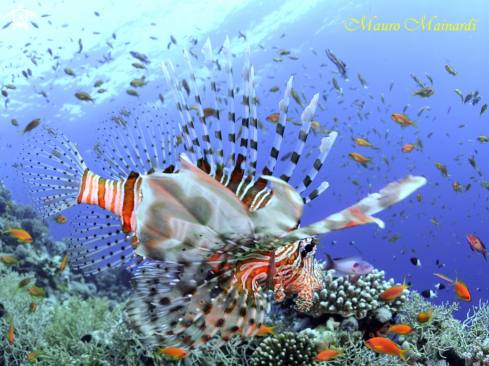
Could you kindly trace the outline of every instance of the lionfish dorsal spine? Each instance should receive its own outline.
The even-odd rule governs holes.
[[[141,117],[136,117],[137,121],[132,125],[137,139],[135,139],[132,133],[130,137],[133,144],[132,147],[138,146],[137,142],[141,142],[145,156],[143,157],[137,150],[133,148],[131,155],[136,155],[141,166],[141,168],[137,170],[144,174],[148,174],[147,166],[152,168],[154,170],[159,170],[159,165],[153,160],[157,159],[156,150],[155,151],[155,156],[151,157],[150,154],[150,150],[147,145],[150,141],[154,147],[154,130],[150,130],[146,117],[145,113],[141,110]],[[146,135],[149,136],[149,141],[148,138],[144,138],[143,126],[147,127],[146,128]],[[126,129],[131,130],[131,126],[128,126]],[[146,159],[146,163],[145,165],[144,159]]]
[[[219,180],[223,173],[222,168],[223,170],[224,163],[223,159],[224,155],[222,139],[222,133],[220,121],[220,118],[217,101],[217,88],[213,66],[213,61],[212,48],[211,43],[209,37],[203,47],[201,51],[204,56],[204,61],[205,65],[209,71],[211,80],[211,89],[213,97],[213,117],[216,121],[217,127],[214,135],[218,143],[218,147],[216,153],[218,168],[217,166],[216,177]]]
[[[229,38],[226,35],[226,39],[223,45],[222,51],[226,59],[227,63],[225,67],[225,71],[227,75],[228,83],[228,91],[227,95],[228,99],[228,108],[229,106],[228,116],[229,126],[228,139],[230,147],[230,153],[226,160],[226,166],[224,174],[225,178],[227,175],[227,182],[223,182],[223,180],[220,181],[225,185],[229,182],[231,170],[232,170],[236,157],[235,145],[236,141],[236,129],[234,97],[234,89],[233,78],[232,61]]]
[[[186,150],[191,154],[192,163],[196,164],[195,155],[191,139],[189,133],[189,129],[187,124],[185,121],[181,104],[178,97],[177,98],[177,93],[174,86],[173,81],[169,74],[166,64],[162,61],[162,69],[166,79],[168,87],[171,89],[176,105],[178,111],[182,122],[182,125],[179,124],[182,135],[183,142]],[[169,61],[170,65],[171,63],[170,59]]]
[[[336,131],[332,131],[329,136],[323,138],[321,145],[319,149],[320,150],[320,154],[317,158],[312,166],[306,176],[301,183],[295,190],[301,195],[305,189],[311,184],[317,175],[323,164],[333,145],[338,134]]]
[[[301,116],[302,125],[294,150],[292,154],[288,165],[285,171],[280,178],[288,183],[295,169],[300,158],[301,154],[306,142],[310,129],[315,110],[317,105],[319,94],[315,94],[309,105],[305,109]]]
[[[248,152],[248,144],[249,122],[250,111],[249,104],[249,78],[250,56],[250,50],[248,46],[245,52],[245,59],[242,71],[243,93],[243,98],[242,102],[244,110],[241,122],[241,130],[240,132],[241,136],[239,152],[235,164],[234,169],[232,173],[230,182],[235,183],[239,182],[242,180],[246,170],[246,164]]]
[[[197,104],[198,109],[199,121],[202,127],[203,131],[202,140],[204,141],[206,148],[202,149],[204,150],[205,160],[207,164],[204,163],[199,167],[211,176],[215,176],[215,167],[214,158],[210,142],[209,134],[204,114],[200,96],[198,90],[195,76],[191,62],[190,58],[186,49],[184,49],[184,57],[191,76],[192,85],[194,90],[195,96],[195,101]],[[188,118],[191,118],[189,113],[187,108],[187,114]]]
[[[250,105],[250,134],[249,149],[251,150],[249,164],[250,168],[250,178],[252,182],[254,182],[256,170],[257,156],[258,145],[257,126],[257,116],[255,95],[254,72],[254,67],[251,65],[249,81],[250,95],[249,101]]]
[[[307,197],[303,198],[304,202],[304,204],[306,204],[310,202],[321,194],[329,187],[329,183],[325,181],[326,182],[322,182],[319,187],[313,190]]]
[[[189,112],[188,106],[182,90],[181,84],[174,67],[172,60],[168,59],[169,66],[171,70],[173,78],[174,78],[176,87],[175,88],[175,94],[176,100],[181,110],[181,114],[183,125],[183,130],[189,135],[191,143],[189,150],[191,152],[195,152],[197,160],[193,163],[200,167],[200,164],[203,160],[203,154],[197,134],[191,116]]]

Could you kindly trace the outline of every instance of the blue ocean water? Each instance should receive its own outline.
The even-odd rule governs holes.
[[[14,117],[22,128],[35,118],[41,118],[45,126],[59,128],[78,145],[89,166],[93,166],[92,148],[98,122],[114,110],[144,102],[155,103],[164,109],[170,118],[179,119],[173,98],[163,77],[161,62],[171,58],[181,78],[188,77],[182,54],[183,47],[195,51],[199,60],[192,59],[195,70],[205,76],[201,49],[207,37],[212,41],[215,58],[227,34],[231,39],[235,80],[237,86],[246,48],[250,46],[252,64],[255,68],[259,117],[269,132],[259,138],[259,171],[265,163],[276,127],[265,119],[269,114],[276,113],[287,81],[294,74],[294,88],[306,105],[317,92],[325,109],[317,108],[315,118],[325,129],[339,131],[339,136],[317,179],[317,183],[327,181],[331,186],[304,211],[303,226],[346,208],[369,193],[369,182],[373,193],[407,174],[424,175],[429,183],[418,192],[424,197],[420,204],[414,195],[377,215],[387,224],[384,230],[368,225],[329,234],[321,239],[324,250],[333,257],[356,255],[358,251],[348,244],[353,241],[366,260],[400,283],[407,273],[415,291],[435,290],[434,284],[441,282],[432,272],[438,272],[454,278],[456,270],[471,292],[473,302],[464,304],[456,316],[462,319],[468,309],[486,297],[489,289],[483,276],[488,265],[480,255],[471,251],[464,236],[469,233],[478,235],[484,243],[487,239],[488,202],[486,189],[481,183],[487,174],[486,146],[477,141],[477,136],[487,133],[488,114],[478,115],[485,102],[488,71],[483,63],[487,56],[486,38],[489,16],[484,10],[485,1],[474,1],[467,5],[450,6],[441,1],[424,2],[260,1],[160,2],[88,1],[82,3],[70,1],[26,1],[21,4],[37,16],[30,18],[28,30],[14,30],[9,26],[0,31],[1,83],[17,85],[1,101],[0,177],[12,192],[14,200],[28,204],[21,180],[16,177],[12,164],[26,140],[9,121]],[[303,177],[301,171],[313,165],[322,136],[311,134],[292,185]],[[393,113],[401,113],[408,103],[406,114],[414,120],[420,107],[428,106],[417,122],[418,129],[411,127],[402,128],[389,117]],[[432,85],[424,73],[431,75],[435,92],[429,99],[412,97],[409,88],[420,89],[409,73],[417,75],[427,87]],[[348,83],[335,72],[336,68],[326,56],[325,49],[330,49],[348,66]],[[293,150],[299,127],[288,124],[281,156]],[[472,20],[470,31],[434,31],[436,23],[467,23]],[[483,98],[478,105],[462,104],[454,88],[462,90],[464,96],[478,89]],[[137,89],[139,98],[127,94],[130,80],[144,76],[149,85]],[[146,55],[151,62],[144,71],[130,65],[138,61],[129,54],[130,50]],[[373,165],[365,168],[347,158],[352,151],[372,158]],[[70,227],[51,224],[52,234],[57,240],[67,236]],[[405,143],[415,143],[418,136],[425,147],[405,154],[400,150]],[[437,292],[434,303],[453,301],[453,289]],[[375,31],[373,26],[377,23],[399,23],[398,31]],[[381,150],[355,146],[351,139],[365,137]],[[294,122],[300,120],[301,107],[291,99],[290,116]],[[19,2],[3,1],[0,7],[3,15],[19,7]],[[79,101],[74,95],[82,90],[95,98],[94,104]],[[456,181],[472,188],[464,194],[454,192],[452,184]],[[446,165],[450,176],[446,180],[436,168],[435,161]],[[332,85],[333,76],[344,90],[344,98],[338,96]],[[467,160],[472,153],[483,176],[479,176]],[[98,80],[104,80],[105,93],[99,94],[93,85]],[[364,15],[366,29],[351,30]],[[458,77],[448,74],[444,64],[450,64],[458,73]],[[365,79],[369,88],[363,88],[357,77],[359,71]],[[78,211],[73,207],[65,213],[69,221]],[[290,56],[278,56],[281,49],[291,50]],[[29,68],[33,75],[26,79],[21,72]],[[279,162],[276,172],[281,173],[287,162]],[[420,259],[421,267],[413,266],[411,257]],[[66,75],[64,68],[72,70],[77,76]],[[426,25],[411,31],[423,19]],[[401,236],[396,242],[387,241],[394,235]],[[281,87],[279,92],[268,92],[274,86]],[[79,38],[84,46],[79,53]],[[11,20],[5,17],[2,27]],[[166,101],[161,105],[159,93]],[[237,104],[237,117],[242,112]],[[433,216],[440,225],[432,224]],[[220,80],[226,80],[222,70]],[[171,43],[170,35],[178,44]]]

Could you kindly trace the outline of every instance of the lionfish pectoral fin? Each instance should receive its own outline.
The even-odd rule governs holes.
[[[270,239],[278,237],[296,226],[303,212],[303,208],[304,204],[302,199],[292,186],[280,179],[269,176],[263,176],[261,177],[272,182],[272,189],[273,195],[267,206],[249,213],[253,221],[255,234],[258,235],[258,243],[270,243]]]
[[[130,324],[139,336],[149,340],[150,343],[157,344],[168,344],[172,338],[164,333],[171,330],[171,322],[173,321],[175,313],[181,313],[188,305],[188,300],[173,300],[172,291],[178,283],[185,267],[180,264],[173,264],[158,262],[151,262],[138,268],[132,282],[133,286],[133,291],[126,307],[126,312],[129,318]]]
[[[274,244],[280,246],[309,236],[313,236],[333,231],[356,226],[369,223],[377,223],[382,229],[385,225],[380,219],[369,216],[381,211],[386,208],[403,199],[424,185],[427,180],[423,177],[414,177],[409,175],[398,182],[391,183],[377,193],[368,196],[356,204],[338,213],[331,215],[325,219],[303,228],[289,232],[282,237],[278,242]]]
[[[178,263],[199,262],[208,260],[228,243],[245,243],[240,245],[249,245],[244,238],[249,238],[251,244],[254,237],[253,230],[253,224],[248,211],[244,205],[233,192],[196,167],[187,159],[185,155],[181,155],[181,171],[176,174],[156,173],[143,177],[140,188],[143,197],[136,210],[137,226],[137,236],[141,239],[137,251],[140,255],[161,260]]]

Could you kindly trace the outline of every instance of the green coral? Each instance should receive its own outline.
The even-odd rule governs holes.
[[[39,357],[36,364],[41,366],[64,365],[85,365],[83,366],[119,365],[140,366],[142,358],[153,358],[153,365],[165,365],[163,358],[153,356],[154,351],[142,344],[125,320],[122,303],[110,312],[108,298],[84,300],[76,295],[62,304],[56,304],[49,298],[34,301],[39,305],[34,313],[29,312],[29,306],[33,301],[26,291],[17,289],[18,283],[26,277],[32,277],[29,287],[36,283],[35,273],[31,272],[21,275],[15,269],[1,265],[0,270],[0,300],[14,322],[14,341],[11,346],[5,336],[0,337],[0,363],[4,362],[7,365],[22,365],[30,352],[40,350],[44,352]],[[0,319],[0,333],[7,334],[11,323],[5,316]],[[89,333],[93,337],[90,343],[83,343],[80,338]]]
[[[253,354],[251,361],[251,365],[256,366],[266,365],[281,366],[295,365],[300,366],[308,366],[314,364],[314,359],[317,354],[314,343],[305,335],[289,332],[284,332],[284,333],[275,337],[268,337],[263,341]]]
[[[386,272],[375,269],[368,274],[361,277],[355,284],[349,283],[349,277],[345,277],[333,278],[334,270],[323,271],[323,278],[322,289],[314,293],[314,298],[312,307],[305,313],[314,317],[318,317],[325,313],[332,314],[338,314],[344,317],[354,316],[358,319],[365,318],[369,310],[376,309],[382,306],[388,310],[395,312],[406,300],[410,290],[403,290],[400,296],[391,302],[382,304],[377,300],[380,294],[394,285],[394,279],[387,281],[383,280]]]

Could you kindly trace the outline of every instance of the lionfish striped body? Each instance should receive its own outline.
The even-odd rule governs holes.
[[[265,292],[271,290],[275,300],[280,301],[289,296],[297,296],[296,309],[303,311],[311,307],[314,291],[321,289],[321,268],[315,259],[316,245],[315,235],[372,222],[383,225],[380,220],[370,216],[402,199],[425,183],[424,178],[409,176],[364,199],[353,206],[304,228],[298,228],[304,205],[322,193],[329,185],[325,182],[305,197],[304,192],[314,180],[337,136],[335,131],[321,141],[320,154],[306,176],[295,190],[287,183],[295,170],[308,135],[318,99],[316,94],[301,116],[303,124],[288,166],[279,179],[273,176],[283,136],[293,78],[288,81],[284,96],[279,105],[280,114],[273,146],[267,163],[256,178],[258,145],[254,79],[254,71],[247,48],[243,73],[243,115],[241,119],[241,140],[236,154],[234,93],[230,47],[227,38],[222,49],[226,60],[229,151],[224,152],[217,101],[217,83],[214,76],[211,44],[208,40],[202,49],[211,80],[215,144],[213,149],[189,55],[184,51],[199,116],[200,140],[172,63],[162,65],[168,85],[172,92],[181,118],[181,123],[164,122],[167,116],[152,105],[111,113],[98,129],[96,142],[93,149],[97,156],[96,164],[105,178],[90,171],[74,145],[60,131],[53,129],[40,134],[21,151],[18,172],[30,189],[30,196],[40,219],[77,204],[90,204],[72,222],[73,227],[68,244],[72,266],[83,270],[86,275],[122,265],[136,269],[133,282],[134,289],[126,309],[133,328],[147,341],[161,346],[194,349],[206,343],[221,330],[221,340],[216,347],[225,343],[241,328],[242,338],[253,336],[258,332],[270,302]],[[178,159],[181,147],[185,151]],[[113,124],[117,120],[125,123]]]

